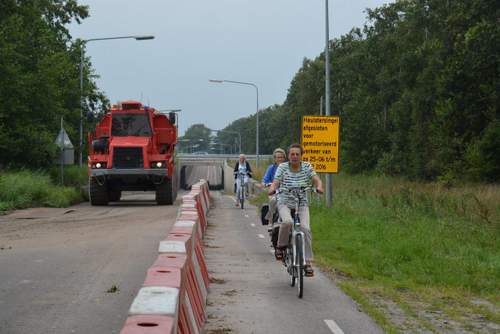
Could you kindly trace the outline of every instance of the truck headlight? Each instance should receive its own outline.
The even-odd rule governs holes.
[[[92,164],[92,168],[99,169],[106,168],[106,163],[104,162],[97,162]]]
[[[152,162],[151,164],[151,168],[161,168],[166,166],[165,162],[161,161],[155,161],[157,162]]]

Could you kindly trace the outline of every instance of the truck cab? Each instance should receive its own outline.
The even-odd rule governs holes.
[[[160,205],[171,204],[175,201],[177,190],[177,184],[174,160],[175,147],[177,140],[176,114],[172,113],[166,115],[137,101],[124,101],[112,107],[97,124],[95,131],[88,136],[89,150],[88,162],[89,178],[89,197],[92,205],[106,205],[111,201],[120,201],[122,191],[156,191],[156,202]]]

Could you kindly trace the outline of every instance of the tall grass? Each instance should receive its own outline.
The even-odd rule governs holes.
[[[449,189],[439,184],[420,184],[392,178],[380,177],[339,175],[334,178],[334,206],[329,209],[320,204],[312,210],[313,247],[320,261],[334,267],[350,276],[379,282],[396,287],[431,287],[463,289],[475,293],[490,295],[500,291],[500,216],[500,186],[472,185]]]
[[[17,209],[40,206],[57,207],[65,207],[78,202],[82,200],[80,192],[73,187],[63,187],[54,185],[49,175],[42,172],[21,171],[17,172],[0,172],[0,213],[10,210]]]
[[[80,167],[76,165],[71,166],[65,166],[63,170],[64,172],[64,178],[63,176],[65,186],[70,186],[74,187],[78,189],[88,184],[88,171],[87,166]],[[54,184],[60,184],[61,180],[60,169],[59,167],[54,167],[49,169],[48,173],[50,177]]]

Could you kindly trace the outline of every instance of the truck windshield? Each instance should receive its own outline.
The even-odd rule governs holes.
[[[151,128],[149,123],[148,114],[130,113],[114,113],[112,116],[112,127],[111,132],[112,136],[140,136],[147,137],[151,136]]]

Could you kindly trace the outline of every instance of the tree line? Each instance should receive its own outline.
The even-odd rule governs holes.
[[[18,167],[43,168],[53,163],[57,153],[57,148],[54,142],[59,131],[61,116],[65,121],[65,127],[75,147],[79,148],[80,94],[79,69],[82,44],[80,40],[73,40],[66,26],[73,21],[80,22],[89,16],[88,7],[79,5],[76,0],[2,0],[0,4],[0,168]],[[89,111],[98,110],[107,103],[106,97],[97,89],[89,58],[84,57],[83,87],[84,105],[83,116]]]
[[[500,7],[497,0],[401,0],[367,11],[367,23],[361,28],[354,28],[349,33],[330,41],[332,113],[341,117],[341,169],[352,173],[377,172],[424,180],[443,180],[463,179],[495,182],[500,180],[500,75]],[[283,104],[271,106],[260,111],[260,152],[268,154],[277,146],[285,147],[292,142],[300,141],[300,127],[302,115],[319,115],[321,98],[324,94],[324,52],[313,59],[304,59],[302,66],[294,76]],[[243,139],[243,152],[255,153],[255,115],[234,121],[224,129],[241,132]],[[221,133],[220,140],[229,143],[235,136]]]

